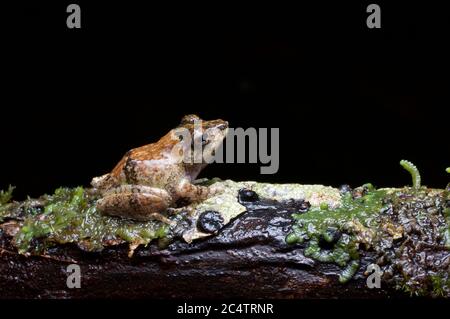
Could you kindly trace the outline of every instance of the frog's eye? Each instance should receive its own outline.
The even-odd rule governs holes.
[[[208,136],[207,134],[203,134],[202,137],[202,146],[204,146],[208,144],[209,144]]]

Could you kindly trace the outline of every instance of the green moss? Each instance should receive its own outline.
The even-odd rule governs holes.
[[[333,227],[330,227],[322,233],[322,237],[326,242],[330,243],[334,242],[335,238],[335,235],[338,231],[338,229]]]
[[[374,191],[375,189],[375,188],[372,183],[366,183],[361,186],[362,187],[368,189],[370,191]]]
[[[421,177],[418,168],[412,163],[406,160],[401,160],[400,163],[400,165],[410,173],[412,177],[412,182],[414,190],[415,189],[417,189],[421,187]]]
[[[303,238],[298,236],[298,234],[294,232],[293,232],[289,234],[288,234],[286,238],[286,243],[289,244],[301,243],[303,242]]]
[[[431,283],[434,297],[443,297],[447,296],[447,291],[450,286],[450,279],[449,279],[447,274],[437,274],[431,276]]]
[[[12,204],[10,203],[12,199],[12,194],[15,188],[14,186],[9,185],[8,190],[4,191],[5,190],[0,190],[0,222],[2,222],[6,216],[7,218],[9,214],[9,208]]]
[[[293,214],[294,224],[291,232],[286,238],[287,244],[297,244],[304,248],[304,255],[319,262],[332,263],[342,268],[338,280],[342,283],[346,283],[358,272],[361,262],[360,254],[369,250],[382,260],[382,271],[393,272],[386,282],[411,295],[450,296],[450,275],[446,261],[450,247],[450,221],[449,192],[445,190],[435,190],[426,188],[376,189],[365,185],[368,192],[356,192],[355,198],[349,193],[342,196],[341,205],[337,208],[313,207],[306,213]],[[434,237],[433,250],[422,243],[427,242]],[[428,256],[422,259],[417,256]],[[435,260],[431,265],[429,260]]]
[[[168,229],[167,225],[158,221],[140,222],[102,215],[95,208],[96,195],[89,194],[81,187],[72,189],[64,188],[57,189],[53,195],[46,197],[46,204],[42,213],[28,216],[14,239],[15,244],[21,254],[30,251],[40,251],[53,244],[75,243],[83,249],[90,251],[101,251],[103,247],[113,243],[127,242],[135,244],[147,244],[154,239],[165,237]]]
[[[321,262],[334,263],[343,268],[342,273],[338,279],[342,282],[346,282],[355,274],[359,267],[359,259],[358,246],[361,242],[370,246],[372,238],[368,227],[373,227],[376,217],[383,206],[383,200],[386,196],[386,192],[382,190],[377,190],[370,184],[365,184],[369,192],[360,198],[353,199],[350,192],[343,196],[342,201],[342,205],[336,209],[329,208],[328,205],[320,205],[320,207],[314,207],[306,213],[294,214],[293,217],[296,221],[291,233],[286,238],[287,244],[305,243],[306,245],[304,252],[305,256],[309,257]],[[329,243],[325,248],[321,248],[321,242]]]
[[[12,198],[12,194],[15,188],[14,186],[9,185],[8,190],[5,191],[3,190],[0,191],[0,206],[5,205],[10,202]]]
[[[350,262],[340,275],[339,278],[339,282],[344,283],[348,282],[355,274],[359,268],[359,262],[354,260],[351,262]]]

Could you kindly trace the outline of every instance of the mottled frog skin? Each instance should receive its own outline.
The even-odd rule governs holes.
[[[157,142],[133,149],[127,152],[111,172],[102,176],[94,178],[91,183],[93,187],[99,191],[102,197],[97,201],[96,207],[100,212],[110,215],[144,221],[154,219],[169,221],[161,213],[170,208],[178,207],[180,203],[184,204],[203,200],[215,194],[219,191],[214,185],[208,187],[193,184],[201,170],[207,165],[204,161],[200,163],[181,161],[180,144],[184,152],[193,147],[195,141],[201,145],[203,154],[207,148],[212,155],[222,143],[227,133],[228,123],[222,120],[201,121],[197,115],[186,115],[182,120],[179,126],[168,133]],[[192,143],[182,143],[184,138],[179,134],[180,129],[190,133]],[[195,130],[204,134],[193,134]]]

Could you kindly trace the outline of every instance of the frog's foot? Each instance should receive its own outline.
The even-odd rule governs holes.
[[[115,182],[115,181],[111,174],[105,174],[103,175],[98,177],[94,177],[91,182],[91,184],[94,188],[99,189],[107,189],[111,187]]]
[[[98,200],[96,206],[99,211],[105,214],[133,219],[143,221],[153,220],[155,219],[170,224],[170,220],[161,213],[167,210],[172,200],[171,196],[165,190],[146,186],[124,185],[119,186],[119,187],[108,190],[101,199]]]

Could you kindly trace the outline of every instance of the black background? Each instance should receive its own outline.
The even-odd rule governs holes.
[[[206,169],[203,176],[275,182],[319,183],[337,186],[345,182],[355,186],[369,181],[378,186],[401,186],[410,183],[410,176],[397,164],[401,158],[409,159],[421,169],[424,184],[443,188],[449,179],[444,169],[450,165],[449,146],[449,83],[448,62],[449,19],[444,8],[434,5],[406,3],[386,4],[380,2],[382,13],[382,29],[367,29],[366,3],[328,3],[281,5],[176,4],[151,4],[77,1],[81,6],[82,28],[69,30],[66,26],[66,3],[59,1],[53,4],[36,2],[24,3],[2,8],[2,49],[0,189],[12,184],[17,186],[16,194],[19,199],[27,195],[36,196],[60,186],[88,185],[91,178],[109,171],[128,149],[155,141],[178,123],[183,114],[196,113],[206,119],[224,118],[234,127],[280,127],[280,169],[276,175],[259,175],[259,164],[213,164]]]

